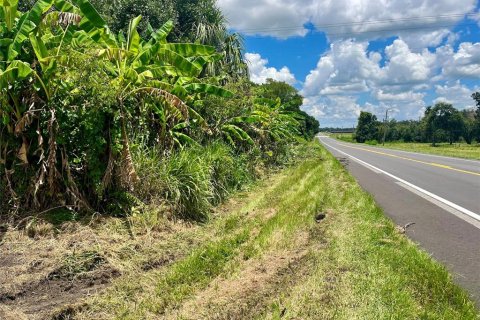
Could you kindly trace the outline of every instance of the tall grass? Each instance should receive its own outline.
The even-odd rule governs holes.
[[[238,190],[253,180],[251,161],[246,154],[237,154],[227,145],[219,141],[215,141],[203,147],[197,146],[182,149],[168,156],[164,156],[159,150],[140,146],[135,148],[133,156],[140,179],[133,194],[145,203],[162,203],[172,210],[173,214],[182,218],[198,221],[204,221],[208,220],[211,207],[220,203],[225,200],[231,192]]]

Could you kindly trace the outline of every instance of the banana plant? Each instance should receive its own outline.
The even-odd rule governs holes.
[[[9,134],[0,136],[0,163],[4,166],[6,178],[14,172],[18,161],[24,166],[29,166],[29,155],[37,154],[39,167],[32,190],[33,202],[38,204],[36,195],[41,185],[48,181],[50,194],[55,194],[54,185],[60,173],[57,169],[57,146],[55,137],[56,118],[52,108],[48,128],[48,156],[44,152],[44,145],[40,124],[36,131],[37,139],[36,148],[30,148],[34,141],[32,129],[28,134],[29,127],[42,111],[47,111],[49,102],[57,87],[54,82],[58,64],[66,60],[61,50],[63,45],[68,45],[82,38],[78,36],[106,24],[87,0],[74,0],[70,2],[63,0],[38,0],[28,12],[18,11],[18,0],[0,0],[0,131],[6,130]],[[66,187],[67,191],[75,189],[74,184]],[[56,20],[57,22],[54,27],[48,23]],[[12,186],[9,193],[14,194]],[[62,160],[62,167],[67,163]]]
[[[24,127],[27,109],[31,107],[31,103],[25,104],[25,91],[34,93],[28,101],[47,103],[53,93],[53,87],[49,85],[49,79],[54,77],[55,69],[59,56],[61,44],[54,50],[48,50],[47,47],[52,47],[51,43],[46,43],[42,38],[45,34],[52,35],[51,31],[46,32],[41,28],[47,16],[60,13],[68,13],[78,15],[79,19],[77,28],[66,27],[62,40],[71,40],[76,38],[73,31],[85,33],[82,28],[102,27],[105,23],[87,0],[74,0],[73,4],[63,0],[41,0],[36,2],[29,12],[18,12],[18,0],[0,0],[0,103],[0,116],[2,123],[11,134],[17,126]],[[22,87],[21,84],[30,78],[30,83]],[[65,37],[66,31],[70,33],[70,37]],[[51,11],[52,7],[60,11]],[[40,65],[40,69],[36,68],[36,64]],[[30,53],[32,47],[34,55]]]
[[[262,138],[268,138],[274,141],[279,141],[292,138],[295,135],[300,133],[299,128],[300,124],[296,118],[296,114],[287,110],[281,103],[280,99],[273,100],[261,98],[255,100],[255,109],[252,113],[253,117],[258,120],[258,130],[261,134]]]
[[[178,122],[172,125],[177,126],[181,121],[188,125],[190,115],[196,112],[187,104],[200,95],[211,94],[223,96],[231,96],[230,92],[218,86],[204,83],[199,79],[205,64],[219,59],[213,47],[198,44],[180,43],[167,43],[166,39],[173,27],[171,20],[157,30],[150,29],[149,37],[145,40],[141,38],[137,30],[142,17],[138,16],[130,21],[126,35],[102,34],[99,41],[101,47],[96,54],[107,62],[107,70],[112,78],[112,86],[116,91],[118,105],[115,111],[118,115],[122,139],[122,163],[124,167],[118,171],[124,173],[120,180],[125,188],[131,188],[138,177],[131,157],[127,129],[127,120],[136,109],[136,104],[127,101],[146,98],[157,99],[158,104],[163,106],[163,113],[171,111],[177,116]],[[189,141],[188,136],[171,128],[167,128],[172,130],[170,137],[178,144]]]

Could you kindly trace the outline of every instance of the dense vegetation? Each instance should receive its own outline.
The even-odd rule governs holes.
[[[239,36],[227,32],[224,19],[213,1],[137,1],[121,0],[110,4],[99,0],[101,15],[88,0],[42,0],[35,2],[12,0],[3,0],[0,12],[0,201],[1,215],[61,208],[78,211],[95,211],[121,215],[150,204],[186,218],[201,220],[207,219],[210,206],[222,201],[228,194],[254,178],[266,168],[286,163],[291,152],[290,145],[302,138],[310,139],[318,130],[318,122],[299,110],[302,100],[293,87],[272,81],[264,85],[256,85],[247,80],[248,70],[242,56],[242,44]]]
[[[443,103],[438,103],[432,107],[427,107],[423,118],[418,121],[413,120],[399,121],[391,120],[383,123],[377,120],[376,116],[367,112],[361,112],[358,122],[354,137],[357,142],[381,143],[383,140],[388,141],[419,142],[429,142],[433,145],[440,142],[447,142],[451,144],[462,140],[468,144],[475,142],[480,143],[480,93],[473,93],[472,98],[476,101],[477,109],[469,109],[460,111],[454,108],[451,104]]]

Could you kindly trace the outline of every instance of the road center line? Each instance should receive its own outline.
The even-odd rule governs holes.
[[[370,164],[353,156],[338,149],[322,141],[323,144],[336,151],[344,155],[369,168],[375,170],[384,174],[416,190],[460,212],[480,222],[480,215],[458,205],[450,201],[428,191],[415,185],[392,174]]]
[[[472,175],[480,176],[480,173],[478,172],[471,171],[459,169],[449,166],[433,162],[428,162],[400,156],[384,152],[372,150],[365,148],[357,147],[348,145],[343,143],[340,143],[336,142],[340,145],[349,148],[365,151],[382,155],[400,159],[414,162],[432,166],[440,168],[454,171]]]

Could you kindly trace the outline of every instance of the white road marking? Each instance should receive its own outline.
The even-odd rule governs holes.
[[[439,196],[428,191],[415,185],[392,174],[370,164],[353,156],[338,149],[322,141],[323,144],[336,151],[342,154],[347,156],[357,162],[374,171],[380,172],[417,191],[429,197],[462,213],[480,222],[480,215]],[[469,222],[468,220],[465,221]]]
[[[454,215],[468,223],[479,229],[480,229],[480,221],[478,221],[449,206],[448,206],[443,203],[432,198],[427,195],[422,193],[411,187],[401,182],[396,182],[398,185],[406,189],[424,199],[434,204],[448,212]]]

